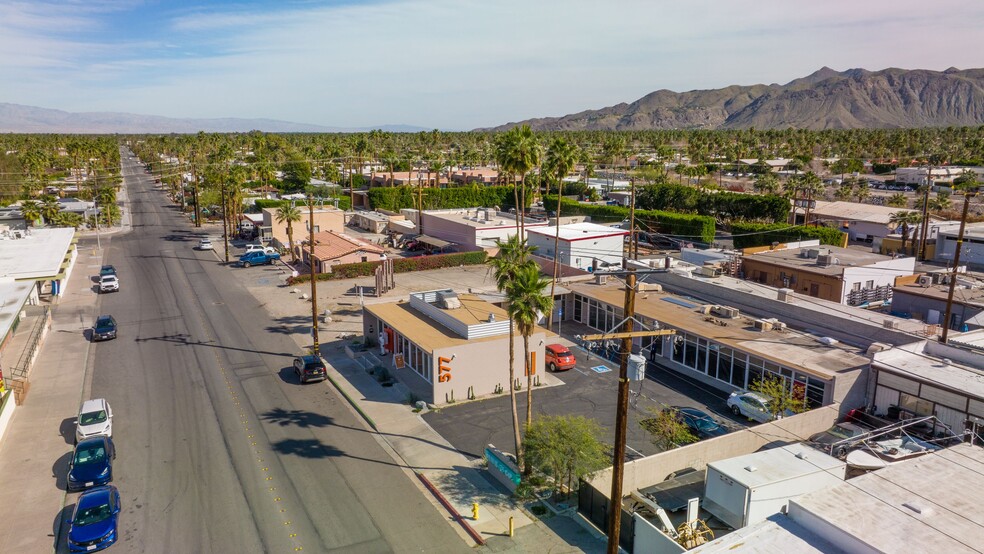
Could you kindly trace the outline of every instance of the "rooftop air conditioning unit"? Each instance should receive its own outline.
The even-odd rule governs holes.
[[[723,306],[719,305],[713,307],[712,313],[721,317],[728,318],[737,318],[740,314],[739,309],[733,307],[727,306]]]
[[[603,285],[607,283],[607,275],[600,274],[596,274],[595,277],[595,283],[599,285]]]
[[[773,329],[773,325],[770,321],[762,319],[758,319],[753,321],[753,325],[756,330],[763,332],[771,331]]]
[[[642,282],[644,283],[639,283],[638,288],[639,292],[662,292],[662,288],[661,284],[655,283],[648,283]]]
[[[918,285],[925,288],[929,287],[933,285],[933,277],[929,275],[921,275],[918,279]]]
[[[777,299],[782,302],[791,303],[794,297],[793,295],[794,291],[789,288],[780,288],[778,291]]]
[[[698,306],[698,312],[703,315],[710,315],[714,309],[716,307],[713,305],[708,304],[704,305]]]
[[[457,294],[452,291],[437,292],[437,302],[438,306],[444,309],[453,309],[460,308],[461,304],[460,300],[457,296]]]
[[[883,327],[889,329],[899,329],[899,321],[895,319],[883,319]]]
[[[714,278],[719,277],[723,275],[723,269],[717,266],[702,266],[696,269],[696,273],[702,276],[707,277]]]
[[[817,256],[817,265],[822,267],[826,267],[836,265],[838,260],[832,256],[828,254],[822,254]]]

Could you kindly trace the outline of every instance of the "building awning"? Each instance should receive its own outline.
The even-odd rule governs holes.
[[[443,249],[455,245],[453,243],[425,235],[420,235],[414,238],[417,241],[439,249]]]

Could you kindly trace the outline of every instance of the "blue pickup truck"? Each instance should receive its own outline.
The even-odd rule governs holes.
[[[280,255],[274,252],[254,251],[242,255],[239,259],[239,264],[245,268],[255,265],[271,264],[275,261],[280,259]]]

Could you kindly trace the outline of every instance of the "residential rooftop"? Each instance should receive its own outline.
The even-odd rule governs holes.
[[[467,209],[430,210],[423,211],[427,216],[437,218],[478,229],[492,229],[502,227],[517,227],[517,215],[505,212],[497,211],[493,208],[469,208]],[[527,217],[524,221],[528,231],[532,231],[532,226],[547,226],[546,222]]]
[[[920,296],[933,299],[946,301],[948,297],[949,285],[933,285],[925,288],[917,283],[913,283],[894,287],[894,292],[897,293],[901,292]],[[959,281],[954,290],[953,300],[958,303],[969,305],[984,307],[984,288],[968,288],[959,284]]]
[[[75,228],[30,228],[23,232],[23,238],[0,238],[0,277],[9,277],[17,280],[57,278],[63,271],[66,257],[76,234]]]
[[[889,226],[892,214],[899,212],[917,212],[917,210],[869,204],[862,204],[845,201],[830,202],[817,200],[815,208],[810,211],[811,215],[820,218],[828,218],[851,221],[859,221],[882,224]]]
[[[826,275],[841,275],[845,267],[862,267],[892,260],[893,257],[855,249],[825,246],[818,248],[801,248],[760,252],[751,255],[746,259],[766,261],[777,266],[799,269]],[[803,257],[808,250],[827,250],[831,258],[836,259],[836,263],[825,266],[819,265],[818,258]]]
[[[332,231],[314,233],[314,256],[321,260],[330,260],[355,252],[361,251],[377,253],[382,253],[386,251],[380,246],[356,239],[343,234],[336,233]],[[304,241],[305,249],[307,249],[307,241]]]
[[[571,242],[576,241],[602,238],[616,236],[627,236],[629,231],[614,227],[587,222],[576,223],[560,226],[559,233],[560,240]],[[552,237],[558,237],[557,226],[542,227],[530,228],[527,232]]]

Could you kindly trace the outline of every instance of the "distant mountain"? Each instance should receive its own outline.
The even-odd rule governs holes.
[[[528,123],[534,130],[636,130],[659,129],[797,128],[814,129],[929,127],[948,126],[974,126],[984,124],[984,69],[959,70],[954,68],[944,71],[889,69],[873,72],[858,68],[841,72],[825,67],[812,74],[785,84],[739,86],[679,93],[667,90],[656,91],[634,102],[558,117],[539,118],[502,125],[491,129],[497,131]]]
[[[430,129],[405,125],[388,125],[370,128],[341,128],[266,119],[223,118],[205,119],[172,118],[157,116],[110,112],[89,112],[75,113],[52,109],[6,103],[0,103],[0,133],[15,133],[131,134],[150,133],[243,132],[257,130],[268,132],[308,132],[321,133],[344,132],[363,132],[376,129],[392,132],[416,132]]]

